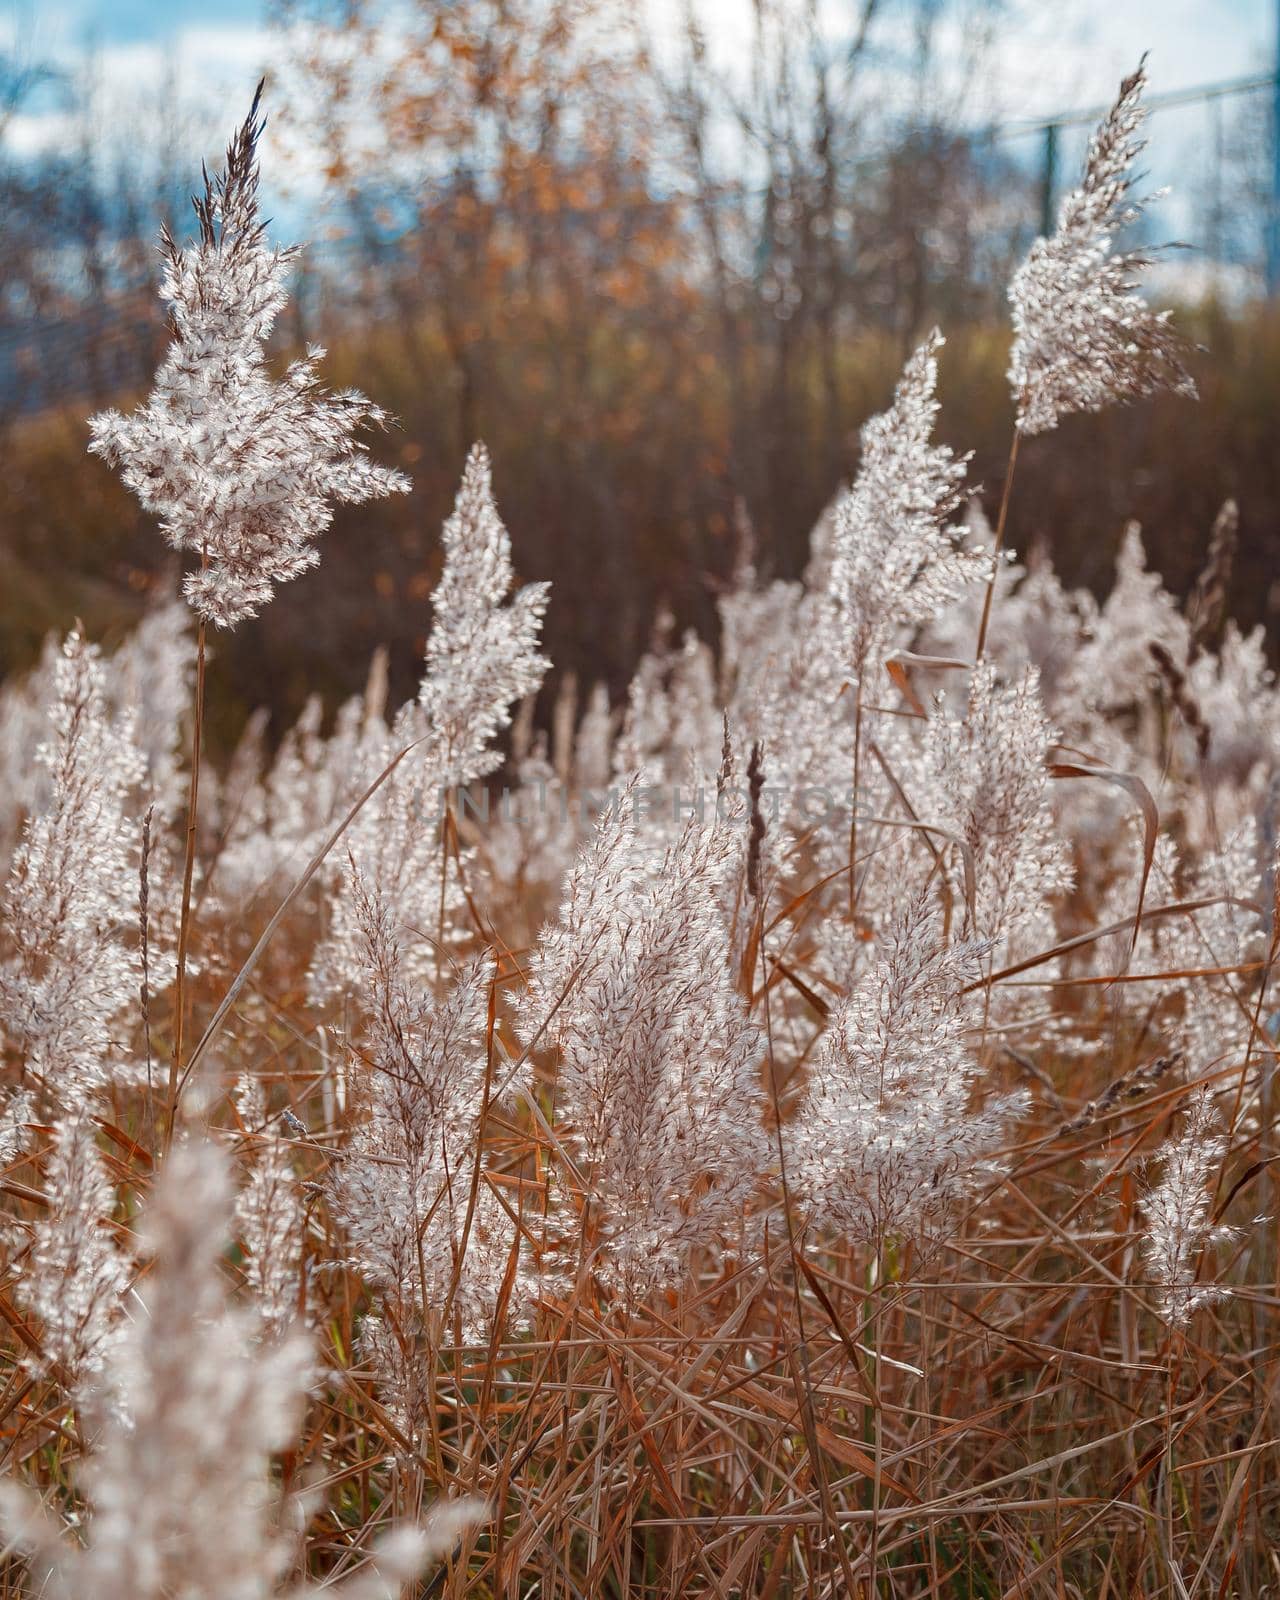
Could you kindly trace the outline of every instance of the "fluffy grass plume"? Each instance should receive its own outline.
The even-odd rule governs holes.
[[[173,599],[109,654],[71,629],[28,680],[0,686],[5,880],[0,946],[4,1280],[0,1284],[3,1594],[68,1600],[242,1600],[329,1595],[541,1600],[814,1596],[1261,1596],[1274,1592],[1279,1522],[1274,974],[1280,693],[1262,645],[1226,615],[1235,507],[1206,532],[1206,568],[1185,612],[1149,568],[1140,529],[1126,530],[1110,596],[1069,591],[1043,560],[1024,568],[977,511],[957,524],[966,462],[933,439],[940,335],[911,355],[889,410],[866,424],[858,473],[817,525],[805,580],[767,582],[740,560],[714,645],[659,624],[624,700],[562,684],[544,738],[532,703],[550,667],[540,643],[547,587],[521,584],[482,446],[471,452],[446,526],[419,691],[396,707],[379,657],[365,693],[329,717],[318,699],[272,747],[256,720],[228,766],[197,785],[206,624],[243,625],[316,554],[330,505],[403,488],[356,440],[369,403],[318,389],[314,353],[272,379],[263,352],[290,264],[257,217],[257,102],[197,204],[198,241],[163,249],[175,340],[143,409],[97,419],[94,437],[187,558],[196,638]],[[1171,328],[1133,287],[1140,258],[1116,249],[1142,122],[1140,70],[1091,145],[1084,180],[1014,279],[1014,443],[1069,414],[1189,383]]]

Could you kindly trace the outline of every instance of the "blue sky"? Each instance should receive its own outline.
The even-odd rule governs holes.
[[[1127,71],[1144,50],[1150,52],[1149,70],[1153,89],[1164,90],[1268,70],[1274,58],[1276,0],[1064,0],[1059,4],[1039,0],[1020,8],[1021,15],[1011,31],[1010,53],[1023,60],[1030,45],[1032,71],[1025,82],[1008,81],[1004,88],[1012,110],[1022,101],[1028,114],[1045,114],[1058,94],[1060,105],[1096,103],[1110,99],[1117,77]]]
[[[1274,49],[1276,0],[1011,0],[1000,93],[1009,114],[1035,115],[1069,101],[1106,99],[1115,78],[1144,49],[1150,49],[1152,78],[1167,88],[1266,68]],[[43,56],[72,60],[92,41],[104,56],[140,66],[145,57],[177,59],[185,74],[205,78],[212,94],[221,94],[223,74],[242,65],[254,50],[268,50],[264,0],[0,0],[0,40],[24,35]],[[738,33],[731,25],[736,0],[706,0],[714,37],[719,16],[725,40]],[[655,14],[661,15],[663,0],[655,0]]]
[[[1149,49],[1149,73],[1155,93],[1271,69],[1275,48],[1275,19],[1280,0],[1006,0],[1009,14],[974,112],[974,122],[1015,122],[1111,101],[1117,81]],[[257,77],[279,51],[279,41],[268,28],[265,0],[0,0],[0,51],[17,43],[21,52],[73,68],[93,50],[105,123],[126,126],[129,104],[158,92],[167,78],[210,131],[225,125],[227,105],[244,105]],[[46,149],[72,138],[71,112],[50,91],[33,100],[5,131],[12,148]],[[1201,155],[1207,123],[1169,114],[1152,145],[1163,152],[1156,181],[1174,180]],[[745,62],[743,9],[751,0],[699,0],[710,41],[726,66]],[[659,34],[680,0],[644,0]],[[833,17],[848,16],[849,0],[818,0]],[[306,173],[293,167],[293,182],[307,187]],[[892,27],[892,4],[885,6],[887,24]],[[220,140],[210,135],[210,153]]]
[[[60,48],[73,48],[91,32],[107,44],[130,44],[160,40],[190,25],[228,29],[255,27],[262,21],[263,7],[259,0],[219,0],[215,6],[195,0],[171,0],[171,4],[148,0],[53,0],[28,9],[30,14],[39,10],[39,32]]]
[[[108,105],[156,92],[166,76],[175,77],[182,98],[201,108],[218,106],[229,92],[240,99],[271,50],[263,0],[163,0],[0,0],[0,50],[15,51],[20,60],[51,65],[72,74],[83,70],[90,59]],[[66,94],[48,85],[32,96],[7,130],[9,139],[20,148],[57,146],[68,125]]]

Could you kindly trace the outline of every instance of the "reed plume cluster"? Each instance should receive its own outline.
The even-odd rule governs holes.
[[[1262,641],[1229,621],[1234,506],[1207,533],[1207,569],[1184,610],[1148,566],[1141,529],[1127,529],[1109,598],[1066,590],[1045,561],[1022,565],[964,491],[966,461],[934,439],[940,334],[910,356],[889,410],[865,425],[857,474],[816,527],[804,581],[766,581],[744,560],[723,597],[717,646],[659,624],[623,705],[567,681],[537,734],[546,585],[520,586],[486,451],[475,446],[446,526],[418,694],[389,707],[385,660],[332,720],[317,701],[272,751],[255,720],[228,766],[198,781],[205,625],[243,625],[316,556],[332,503],[404,490],[356,441],[375,406],[319,388],[317,351],[273,378],[264,341],[284,304],[292,252],[269,247],[257,212],[258,102],[196,202],[197,242],[163,245],[175,341],[141,410],[95,418],[93,439],[193,564],[184,589],[111,654],[71,630],[27,679],[0,687],[6,870],[0,952],[4,1594],[144,1600],[421,1594],[528,1597],[1255,1595],[1276,1585],[1279,1262],[1273,1219],[1280,695]],[[1140,70],[1091,144],[1083,179],[1013,281],[1012,450],[1066,415],[1191,385],[1175,330],[1135,289],[1145,257],[1119,249],[1142,118]]]

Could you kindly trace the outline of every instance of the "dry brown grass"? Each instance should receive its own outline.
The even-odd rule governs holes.
[[[463,1488],[486,1496],[494,1513],[422,1592],[458,1596],[755,1596],[847,1594],[1028,1597],[1183,1594],[1262,1596],[1276,1584],[1277,1254],[1272,1220],[1201,1270],[1236,1281],[1245,1255],[1249,1280],[1178,1335],[1155,1316],[1137,1266],[1137,1159],[1175,1125],[1186,1087],[1151,1069],[1149,1043],[1137,1032],[1117,1042],[1108,1077],[1129,1079],[1114,1093],[1100,1077],[1069,1080],[1051,1055],[987,1044],[996,1078],[1034,1078],[1038,1114],[1021,1128],[1007,1179],[984,1194],[953,1238],[926,1257],[887,1243],[877,1260],[836,1240],[770,1229],[761,1252],[729,1266],[696,1261],[682,1290],[625,1311],[602,1298],[589,1272],[545,1297],[530,1331],[468,1346],[439,1318],[422,1353],[435,1385],[430,1437],[410,1454],[353,1352],[367,1298],[358,1279],[334,1265],[344,1252],[317,1188],[310,1190],[308,1300],[328,1367],[297,1450],[280,1464],[283,1486],[323,1489],[326,1503],[308,1527],[305,1559],[312,1572],[343,1572],[384,1521]],[[299,1172],[314,1183],[341,1154],[342,1115],[326,1118],[319,1086],[331,1069],[301,1035],[305,915],[286,923],[242,991],[219,1053],[254,1072],[313,1132],[293,1145]],[[67,1505],[85,1439],[56,1385],[31,1379],[20,1362],[40,1338],[3,1293],[5,1371],[0,1409],[5,1462]],[[540,1251],[551,1148],[544,1126],[493,1104],[486,1115],[493,1185]],[[147,1106],[131,1096],[99,1119],[103,1148],[120,1188],[123,1236],[152,1182]],[[1247,1218],[1271,1205],[1270,1136],[1237,1137],[1223,1172],[1218,1212]],[[1213,1076],[1229,1103],[1273,1055],[1257,1028],[1263,1000],[1240,989],[1255,1036],[1248,1061],[1223,1061]],[[42,1206],[39,1153],[5,1174],[6,1205],[18,1231]],[[791,952],[750,1000],[762,1015],[777,985],[805,983],[803,961]],[[194,1007],[207,1017],[226,982],[215,961],[193,987]],[[519,1053],[494,1007],[491,1046],[495,1061]],[[497,989],[520,983],[521,952],[506,951]],[[589,1258],[595,1221],[582,1203],[578,1256]],[[1143,978],[1155,1009],[1174,973]],[[1049,989],[1051,1003],[1078,1006],[1079,988]],[[205,922],[196,951],[226,933]],[[12,1562],[2,1593],[23,1593]]]

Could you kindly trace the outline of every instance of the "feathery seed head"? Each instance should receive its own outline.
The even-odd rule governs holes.
[[[383,414],[353,390],[326,394],[317,378],[318,348],[292,363],[279,383],[267,371],[264,343],[287,297],[286,278],[297,251],[268,247],[258,209],[258,142],[264,126],[257,96],[248,117],[228,147],[225,169],[194,200],[199,237],[185,250],[164,234],[165,270],[161,293],[170,306],[174,337],[148,400],[130,416],[109,410],[92,419],[92,450],[114,464],[146,510],[158,515],[170,544],[201,561],[183,585],[189,602],[201,618],[228,628],[259,611],[279,584],[305,571],[318,560],[313,541],[330,525],[333,502],[359,502],[409,489],[403,475],[374,465],[356,435],[363,424],[384,422]]]
[[[1193,398],[1197,389],[1184,364],[1185,345],[1171,326],[1167,314],[1154,311],[1137,291],[1137,280],[1150,261],[1141,251],[1116,251],[1116,236],[1142,215],[1142,204],[1131,196],[1131,166],[1146,144],[1141,133],[1148,113],[1141,99],[1146,77],[1144,64],[1121,84],[1118,100],[1091,140],[1082,183],[1063,198],[1054,235],[1036,240],[1009,288],[1015,336],[1009,370],[1020,432],[1031,436],[1053,429],[1065,415],[1101,410],[1109,404],[1140,398],[1165,389]]]
[[[852,488],[838,501],[833,517],[829,591],[836,606],[845,658],[861,678],[886,655],[897,630],[923,621],[990,571],[986,555],[959,549],[945,524],[960,502],[967,461],[931,439],[936,417],[937,352],[944,341],[936,329],[907,361],[890,410],[871,419],[862,430],[862,463]]]

